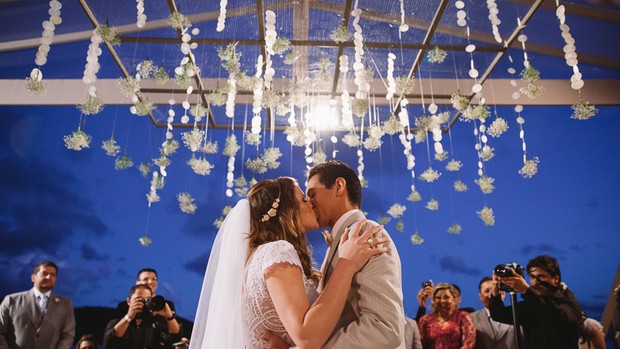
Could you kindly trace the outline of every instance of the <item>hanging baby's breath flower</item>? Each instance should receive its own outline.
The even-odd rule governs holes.
[[[403,126],[395,115],[391,115],[389,119],[383,122],[382,127],[383,132],[390,135],[395,135],[393,134],[399,133],[403,131]]]
[[[216,154],[218,151],[218,143],[216,142],[208,141],[202,146],[201,151],[206,154]]]
[[[251,187],[255,185],[258,182],[253,176],[249,182],[248,181],[248,186]]]
[[[361,176],[358,176],[360,180],[361,187],[363,188],[367,188],[368,186],[368,182],[365,177]]]
[[[338,43],[342,43],[348,41],[352,36],[352,35],[349,31],[344,21],[340,21],[339,26],[332,30],[330,37],[334,42]]]
[[[407,198],[408,201],[414,202],[421,201],[422,199],[422,198],[418,191],[414,189],[413,189],[411,193]]]
[[[138,81],[131,76],[124,78],[117,78],[115,81],[116,86],[120,89],[121,94],[126,97],[132,97],[139,93],[140,87]]]
[[[174,154],[177,150],[179,146],[179,142],[174,139],[170,139],[165,141],[160,149],[160,154],[166,156],[168,156]]]
[[[242,53],[236,51],[237,42],[229,44],[224,48],[220,47],[219,46],[217,50],[219,58],[222,60],[222,65],[229,74],[239,74],[241,66],[240,60]]]
[[[370,136],[363,141],[363,144],[364,148],[372,152],[380,148],[382,144],[382,142],[380,138],[378,138]]]
[[[212,105],[217,106],[221,106],[225,104],[227,99],[227,94],[228,92],[223,89],[218,87],[209,94],[206,97],[207,101]]]
[[[573,113],[571,116],[571,118],[579,120],[586,120],[592,117],[598,113],[598,109],[594,105],[590,105],[588,101],[579,100],[580,102],[570,107],[573,109]]]
[[[532,83],[529,83],[525,86],[520,88],[519,91],[520,93],[525,95],[530,99],[534,99],[538,97],[543,93],[544,87],[539,85],[536,85]]]
[[[139,241],[142,246],[147,247],[151,245],[152,244],[152,240],[147,236],[146,235],[139,238]]]
[[[197,208],[197,207],[194,203],[195,200],[188,192],[178,193],[177,197],[179,204],[179,206],[182,212],[190,214],[194,214]]]
[[[213,223],[214,226],[218,229],[220,229],[222,224],[223,224],[224,218],[222,217],[220,217],[216,219]]]
[[[453,94],[451,97],[451,101],[453,108],[457,110],[462,112],[463,111],[469,106],[469,98],[466,96],[461,95],[457,94]]]
[[[384,225],[388,224],[391,220],[392,219],[386,216],[382,215],[381,215],[378,220],[378,222],[380,225]]]
[[[432,63],[443,63],[447,55],[446,51],[445,51],[441,49],[436,45],[432,50],[428,51],[427,56],[429,62]]]
[[[255,75],[249,76],[244,72],[240,72],[236,77],[236,84],[241,87],[249,90],[253,90],[257,88],[257,87],[260,83],[260,78],[256,77]]]
[[[46,94],[46,84],[42,81],[44,80],[33,79],[29,77],[28,76],[25,80],[25,84],[27,91],[28,91],[33,94],[38,96],[42,96]]]
[[[451,161],[447,163],[446,168],[449,171],[453,172],[458,171],[462,168],[463,164],[460,161],[453,159]]]
[[[171,164],[171,160],[167,157],[162,155],[159,158],[153,159],[153,163],[159,167],[162,168],[168,167]]]
[[[404,75],[403,76],[395,78],[396,87],[395,94],[402,97],[408,94],[412,91],[415,86],[415,81],[413,77],[413,75],[410,79],[408,76]]]
[[[297,54],[293,51],[287,53],[283,61],[284,64],[291,65],[295,63],[301,56],[301,54]]]
[[[138,64],[137,69],[138,74],[139,74],[142,79],[147,79],[151,78],[156,68],[152,60],[143,60],[142,62]]]
[[[253,159],[247,159],[246,162],[246,168],[252,172],[259,174],[265,173],[268,169],[267,166],[262,158],[257,158]]]
[[[206,110],[204,106],[200,103],[198,103],[189,109],[190,114],[197,118],[201,118],[205,116],[206,114]]]
[[[106,24],[105,24],[98,26],[95,32],[96,34],[100,36],[103,41],[111,45],[115,46],[120,45],[121,41],[119,37],[117,35],[117,31],[115,27],[111,27]]]
[[[349,133],[344,136],[343,135],[342,141],[343,143],[350,147],[356,147],[360,145],[361,143],[359,135],[355,134],[354,131],[351,130]]]
[[[487,194],[492,193],[495,187],[494,188],[493,182],[495,181],[494,178],[484,175],[474,181],[480,188],[483,193]]]
[[[458,181],[455,181],[453,186],[454,186],[455,191],[460,192],[465,192],[468,190],[468,186],[463,182],[460,180],[456,180]]]
[[[423,115],[417,118],[416,118],[414,123],[417,128],[422,130],[426,130],[431,129],[431,126],[433,122],[430,116]]]
[[[151,181],[151,190],[158,190],[163,188],[165,183],[164,181],[164,177],[162,176],[153,176],[152,180]]]
[[[167,83],[170,78],[169,74],[166,72],[165,68],[161,67],[156,67],[153,73],[153,79],[156,81],[157,85],[161,86]]]
[[[447,159],[449,154],[448,153],[448,152],[444,150],[442,153],[435,153],[434,158],[439,161],[443,161]]]
[[[538,80],[540,76],[540,71],[539,71],[530,64],[529,64],[521,71],[520,75],[522,80],[529,83],[532,83]]]
[[[480,103],[479,105],[473,106],[469,105],[466,109],[462,111],[461,119],[462,121],[483,120],[487,118],[490,113],[489,107],[484,104]]]
[[[504,132],[506,132],[509,127],[507,121],[501,117],[497,117],[491,124],[488,128],[487,130],[487,134],[493,137],[497,137],[501,136]]]
[[[282,154],[279,148],[275,147],[271,147],[267,149],[266,148],[262,156],[262,158],[267,168],[272,169],[276,169],[280,166],[280,162],[276,161],[282,156]]]
[[[521,174],[523,178],[532,178],[538,171],[539,158],[538,157],[534,157],[531,159],[525,160],[524,165],[519,171],[519,174]]]
[[[482,221],[483,221],[486,226],[493,226],[495,223],[495,218],[493,214],[493,209],[485,206],[481,211],[476,211],[477,214]]]
[[[160,196],[154,191],[152,191],[147,194],[146,193],[147,201],[150,208],[151,204],[156,202],[160,202]]]
[[[195,128],[191,131],[185,132],[182,133],[182,138],[185,146],[193,152],[199,151],[204,135],[204,131],[197,128]]]
[[[234,181],[234,185],[238,187],[243,187],[247,186],[248,183],[245,177],[241,173],[240,177],[236,178]]]
[[[363,99],[355,98],[352,100],[351,107],[351,111],[356,115],[360,117],[364,116],[368,111],[369,107],[369,104],[367,99]]]
[[[63,137],[66,148],[71,150],[80,151],[85,148],[89,148],[92,137],[80,129],[77,130],[70,135],[66,135]]]
[[[417,245],[421,245],[424,241],[424,239],[420,236],[418,232],[416,231],[411,237],[410,239],[412,243],[412,244]]]
[[[446,111],[442,112],[437,114],[437,115],[439,122],[439,124],[443,124],[448,122],[450,119],[451,114],[449,111]]]
[[[455,223],[448,228],[448,232],[454,234],[460,234],[460,233],[462,229],[461,225]]]
[[[483,161],[488,161],[492,159],[495,155],[494,151],[495,149],[489,146],[485,146],[480,153],[480,156]]]
[[[291,109],[281,98],[279,102],[275,107],[277,116],[284,116],[288,114],[291,110]]]
[[[327,156],[324,151],[320,148],[318,148],[316,152],[312,155],[313,161],[313,165],[316,165],[325,162],[327,158]]]
[[[416,144],[419,144],[425,142],[427,137],[427,133],[425,130],[419,129],[414,133],[414,140]]]
[[[365,70],[365,78],[366,82],[370,84],[374,81],[375,71],[371,66],[367,66]]]
[[[168,24],[173,28],[182,30],[183,29],[191,26],[192,24],[190,20],[185,16],[179,12],[175,11],[176,12],[171,13],[168,20]]]
[[[438,179],[441,175],[442,174],[437,171],[436,171],[431,167],[430,167],[422,173],[419,177],[419,179],[425,181],[429,183],[431,183]]]
[[[226,138],[225,147],[223,150],[222,154],[229,157],[234,157],[237,152],[240,148],[240,147],[237,142],[236,136],[233,134],[231,134]]]
[[[139,165],[138,169],[141,174],[144,178],[147,178],[150,172],[151,168],[150,164],[146,162],[143,162]]]
[[[285,138],[294,146],[302,147],[305,146],[305,137],[304,128],[301,126],[287,126],[283,132],[287,137]]]
[[[402,219],[399,219],[396,224],[396,227],[395,227],[397,231],[402,232],[404,231],[404,221],[403,223]]]
[[[121,170],[129,168],[133,166],[133,162],[125,153],[122,157],[118,158],[115,159],[115,169],[117,170]]]
[[[120,147],[116,142],[113,136],[111,136],[111,138],[102,142],[102,149],[106,151],[106,155],[114,157],[120,152]]]
[[[94,115],[99,113],[103,110],[104,106],[103,100],[94,96],[88,95],[84,100],[82,104],[76,107],[85,115]]]
[[[239,187],[234,189],[235,192],[238,196],[243,197],[247,195],[248,189],[247,187]]]
[[[193,154],[192,157],[187,163],[192,169],[195,173],[201,175],[205,176],[210,174],[211,169],[214,168],[214,165],[210,164],[204,157],[200,158],[196,158]]]
[[[387,212],[387,214],[394,218],[398,218],[402,216],[406,210],[406,206],[401,205],[397,203],[396,203],[390,207]]]
[[[275,42],[272,47],[274,53],[280,55],[278,56],[282,56],[285,52],[289,50],[291,45],[289,39],[281,35],[276,38]]]
[[[425,207],[430,210],[433,211],[435,211],[439,209],[439,203],[436,199],[432,199],[428,201]]]
[[[154,108],[154,104],[147,99],[141,99],[135,104],[136,110],[136,115],[143,116],[149,115],[152,111]]]
[[[226,205],[222,210],[222,214],[223,216],[227,216],[229,214],[233,207],[229,205]]]
[[[175,80],[177,84],[183,88],[187,88],[192,84],[193,80],[192,81],[193,76],[200,74],[200,68],[196,66],[193,62],[189,62],[182,66],[182,70],[181,74],[175,73]]]
[[[251,145],[255,145],[257,146],[261,144],[261,135],[250,132],[246,132],[245,139],[246,144]]]
[[[280,103],[281,96],[275,91],[271,89],[267,89],[263,91],[262,102],[262,106],[267,108],[268,107],[270,108]]]

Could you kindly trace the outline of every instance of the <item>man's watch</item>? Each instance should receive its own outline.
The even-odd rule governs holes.
[[[172,311],[172,315],[171,317],[167,317],[166,319],[167,321],[171,321],[175,319],[176,318],[176,314],[175,311]]]

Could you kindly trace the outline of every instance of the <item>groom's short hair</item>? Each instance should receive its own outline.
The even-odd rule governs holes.
[[[336,160],[331,160],[318,164],[311,169],[308,174],[308,179],[318,174],[319,182],[329,189],[333,186],[337,178],[342,177],[346,182],[346,186],[348,197],[352,204],[358,207],[361,207],[362,189],[360,180],[349,164]]]

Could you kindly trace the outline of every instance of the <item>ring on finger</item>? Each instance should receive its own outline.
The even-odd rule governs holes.
[[[368,238],[367,241],[369,245],[372,245],[373,241],[373,239],[372,238]]]

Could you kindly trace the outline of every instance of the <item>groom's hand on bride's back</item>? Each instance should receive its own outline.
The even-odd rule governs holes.
[[[261,339],[268,342],[270,346],[270,349],[288,349],[290,348],[288,344],[280,337],[276,335],[272,332],[268,330],[266,330],[261,334]]]
[[[342,235],[338,250],[340,260],[347,260],[351,262],[353,267],[357,270],[361,269],[371,257],[387,252],[389,248],[383,245],[390,241],[387,235],[378,236],[380,231],[383,230],[383,225],[378,225],[374,226],[361,233],[369,221],[362,221],[356,224],[352,230],[349,226]]]

